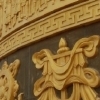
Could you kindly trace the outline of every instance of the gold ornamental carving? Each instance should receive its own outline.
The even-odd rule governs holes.
[[[9,53],[10,53],[15,50],[19,48],[29,44],[38,40],[42,38],[44,38],[53,34],[56,34],[60,32],[60,31],[67,30],[71,28],[87,24],[87,23],[94,22],[98,20],[100,20],[100,0],[87,0],[87,1],[80,3],[79,4],[64,8],[63,10],[60,10],[56,12],[51,14],[51,15],[46,16],[38,20],[35,20],[34,23],[25,25],[23,29],[20,29],[14,32],[10,33],[12,31],[9,31],[10,34],[8,36],[4,31],[2,35],[6,34],[7,36],[8,37],[2,38],[1,37],[0,44],[0,58],[1,58],[5,56]],[[61,0],[61,2],[66,1],[67,3],[67,0]],[[15,18],[16,16],[13,17],[14,21],[16,21]],[[21,12],[20,11],[16,14],[20,13],[19,16],[20,16]],[[20,17],[17,17],[20,21],[21,20]],[[15,25],[15,22],[11,23],[14,25]],[[9,28],[9,26],[7,23],[6,26],[7,24]],[[69,0],[71,1],[73,0]],[[12,27],[11,29],[13,29]],[[18,3],[18,0],[17,1]],[[51,9],[51,6],[50,7]]]
[[[6,61],[4,63],[2,66],[1,70],[0,71],[0,100],[22,100],[22,93],[19,94],[17,98],[17,94],[19,87],[19,86],[17,82],[17,80],[15,80],[15,77],[17,73],[20,62],[19,60],[15,60],[14,62],[8,65]]]
[[[36,52],[33,56],[32,59],[35,64],[37,69],[43,69],[42,75],[44,75],[34,83],[34,95],[39,97],[39,99],[37,100],[82,100],[95,100],[97,99],[95,98],[100,99],[96,97],[98,97],[98,93],[94,90],[94,88],[100,85],[100,76],[98,71],[88,66],[87,58],[90,58],[96,55],[98,47],[100,41],[100,37],[97,35],[93,35],[95,36],[91,36],[88,38],[83,38],[77,41],[74,46],[72,50],[69,48],[65,40],[62,37],[59,43],[59,49],[57,50],[57,54],[54,55],[50,50],[46,49],[41,50],[40,52]],[[68,95],[67,89],[69,85],[73,85],[73,89],[70,97],[68,97],[67,93]],[[61,98],[58,98],[56,94],[55,90],[60,90],[61,92]]]
[[[4,17],[4,32],[8,32],[7,33],[14,28],[17,28],[22,25],[29,21],[31,21],[35,19],[44,15],[44,14],[52,12],[53,10],[57,10],[57,9],[68,5],[70,4],[83,2],[80,0],[3,0],[4,9],[3,12],[4,12],[2,17]],[[86,1],[88,0],[84,0]]]

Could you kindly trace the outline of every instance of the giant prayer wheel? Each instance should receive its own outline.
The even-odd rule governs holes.
[[[0,0],[0,100],[100,100],[100,0]]]

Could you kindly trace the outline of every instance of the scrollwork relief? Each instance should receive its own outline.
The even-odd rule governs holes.
[[[17,84],[17,80],[15,80],[15,77],[17,73],[20,62],[19,60],[15,60],[14,62],[9,65],[8,65],[6,61],[4,63],[2,66],[1,70],[0,71],[0,100],[22,100],[22,93],[19,94],[17,99],[17,94],[19,87],[18,82]]]
[[[40,52],[36,52],[33,56],[32,59],[35,64],[37,69],[43,69],[42,75],[44,75],[34,83],[34,94],[35,96],[39,96],[39,99],[37,100],[82,100],[96,100],[96,98],[99,100],[99,98],[97,98],[98,94],[94,89],[96,87],[99,85],[100,85],[100,76],[98,71],[92,68],[89,68],[87,61],[87,58],[90,58],[96,55],[98,47],[100,41],[100,37],[96,35],[92,36],[88,37],[90,38],[83,38],[77,41],[74,46],[72,50],[69,48],[66,42],[62,37],[59,44],[59,48],[56,55],[53,54],[50,50],[46,49],[41,50]],[[67,89],[69,85],[73,85],[73,90],[70,97],[67,96],[68,91],[67,90]],[[58,98],[56,94],[55,90],[60,90],[61,92],[61,98]]]

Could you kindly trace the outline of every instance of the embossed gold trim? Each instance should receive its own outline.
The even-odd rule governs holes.
[[[78,4],[72,7],[66,8],[60,11],[54,13],[47,17],[43,18],[42,19],[37,21],[32,24],[28,25],[28,26],[21,29],[20,30],[13,33],[7,37],[2,39],[0,42],[0,58],[17,49],[32,42],[34,42],[40,39],[48,36],[54,34],[56,34],[61,31],[69,29],[73,27],[76,27],[85,24],[99,20],[100,20],[100,0],[91,0]]]
[[[3,30],[2,28],[3,33],[2,35],[3,37],[7,35],[11,32],[15,30],[16,28],[21,27],[25,24],[30,22],[34,20],[35,21],[37,20],[35,19],[42,17],[42,18],[46,16],[48,14],[54,12],[52,11],[57,11],[58,9],[62,9],[60,8],[70,5],[68,6],[73,6],[70,4],[76,4],[87,1],[88,0],[17,0],[13,1],[9,0],[3,0],[3,1],[1,0],[3,4],[3,6],[2,4],[4,11],[3,9],[3,14],[1,11],[0,15],[2,15],[3,19]],[[1,22],[0,24],[1,26]]]

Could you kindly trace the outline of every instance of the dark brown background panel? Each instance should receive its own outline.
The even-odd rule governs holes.
[[[0,61],[0,66],[2,65],[5,60],[9,63],[13,62],[16,59],[20,59],[21,62],[19,70],[17,75],[16,78],[18,81],[20,88],[19,93],[22,92],[24,93],[24,96],[23,100],[37,100],[37,99],[33,94],[33,86],[36,81],[39,77],[41,77],[42,70],[39,70],[35,68],[35,66],[32,61],[32,55],[36,52],[40,51],[40,50],[45,48],[46,49],[50,49],[55,55],[57,50],[60,38],[63,37],[65,38],[67,42],[69,47],[72,49],[73,46],[76,42],[78,40],[81,38],[88,37],[94,35],[100,35],[100,22],[97,22],[99,23],[95,23],[87,26],[77,27],[79,28],[68,30],[70,31],[61,32],[58,35],[49,37],[41,40],[41,41],[31,44],[31,45],[20,49],[15,52],[4,58]],[[100,50],[99,48],[99,52],[97,56],[93,58],[89,58],[88,60],[89,64],[89,66],[96,69],[100,72]],[[100,93],[100,88],[95,89]],[[70,89],[73,89],[69,87],[69,91],[71,94],[71,90]],[[59,92],[58,93],[57,91],[58,95],[60,95]]]

